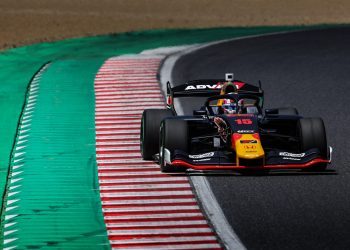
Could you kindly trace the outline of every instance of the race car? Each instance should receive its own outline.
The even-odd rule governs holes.
[[[172,172],[183,171],[187,169],[200,170],[225,170],[256,171],[276,169],[305,169],[323,171],[331,161],[332,148],[327,146],[326,132],[323,120],[319,118],[306,118],[299,115],[296,108],[285,108],[263,109],[264,95],[260,81],[258,86],[253,85],[233,79],[233,74],[226,74],[225,79],[205,80],[196,80],[174,87],[167,83],[167,109],[145,109],[142,115],[140,141],[142,157],[145,161],[154,159],[159,162],[162,172]],[[197,110],[193,110],[193,115],[177,115],[174,104],[174,99],[180,97],[206,97],[204,105]]]

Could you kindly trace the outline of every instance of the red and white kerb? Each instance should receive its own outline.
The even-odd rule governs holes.
[[[215,234],[209,226],[198,205],[186,176],[173,176],[161,173],[158,165],[152,162],[142,160],[140,152],[140,122],[142,113],[145,108],[165,108],[165,101],[156,78],[158,68],[163,57],[117,57],[107,60],[100,69],[95,80],[96,110],[95,118],[96,126],[96,146],[100,192],[104,217],[112,249],[222,249]]]

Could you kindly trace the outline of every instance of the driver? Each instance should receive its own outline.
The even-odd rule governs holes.
[[[236,114],[236,105],[237,105],[235,101],[231,99],[219,99],[217,103],[218,109],[219,114]],[[225,143],[227,142],[228,134],[227,129],[228,127],[225,121],[220,117],[214,117],[214,122],[217,127],[218,131],[219,134],[221,138]],[[232,82],[225,82],[222,87],[221,90],[220,95],[222,95],[234,93],[238,93],[237,88]],[[240,104],[241,99],[238,103],[239,106]]]
[[[224,102],[224,103],[221,107],[224,114],[236,114],[236,103],[233,101],[229,99],[225,99]]]
[[[237,105],[235,101],[231,99],[219,99],[217,105],[219,108],[220,113],[229,114],[236,114],[236,105]],[[237,93],[237,87],[231,82],[225,82],[222,87],[221,90],[220,95]],[[237,103],[239,107],[243,105],[243,100],[241,100]]]

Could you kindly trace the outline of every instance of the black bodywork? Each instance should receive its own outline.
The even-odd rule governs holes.
[[[264,94],[259,81],[259,87],[245,83],[241,81],[234,81],[238,89],[236,93],[232,94],[220,95],[220,87],[226,80],[196,80],[189,83],[171,88],[170,83],[167,84],[167,102],[168,108],[172,110],[175,116],[167,119],[180,119],[187,120],[189,148],[187,152],[180,150],[175,150],[171,154],[171,161],[167,164],[184,165],[190,168],[207,169],[214,169],[217,167],[256,167],[266,166],[272,168],[278,168],[284,165],[294,168],[302,165],[306,167],[316,159],[329,162],[330,159],[325,159],[317,148],[313,148],[305,151],[301,144],[301,136],[299,122],[302,117],[297,114],[280,114],[278,109],[271,109],[263,110]],[[233,134],[258,134],[262,146],[265,153],[264,162],[260,159],[247,161],[243,159],[237,166],[235,152],[232,148],[233,141]],[[225,114],[215,111],[211,103],[221,98],[230,98],[237,102],[241,99],[251,99],[255,101],[254,106],[256,107],[253,113],[246,110],[237,110],[236,114]],[[203,107],[193,111],[193,116],[177,116],[174,106],[174,98],[179,97],[208,97]],[[218,125],[214,120],[218,118],[224,121],[224,137],[223,131],[219,131]],[[237,125],[237,119],[242,120],[250,120],[249,124],[241,123]]]

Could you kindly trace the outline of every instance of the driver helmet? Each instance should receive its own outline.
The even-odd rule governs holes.
[[[223,113],[228,114],[235,114],[236,112],[236,104],[234,100],[228,99],[220,99],[218,105],[222,107]],[[222,87],[220,95],[237,93],[237,89],[236,85],[233,84],[233,82],[225,82]]]
[[[237,89],[236,85],[232,82],[225,82],[222,87],[221,90],[220,96],[221,95],[232,93],[237,93]]]

